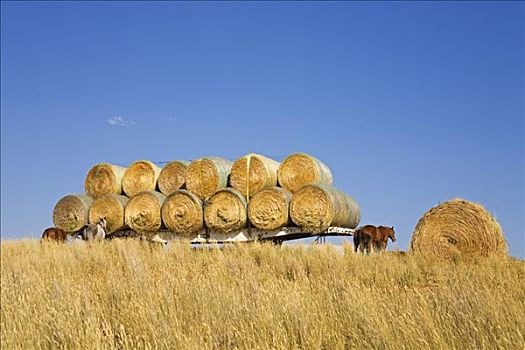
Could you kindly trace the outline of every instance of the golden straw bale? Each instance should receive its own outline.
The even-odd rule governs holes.
[[[192,161],[189,165],[186,172],[186,188],[197,196],[202,200],[208,199],[211,196],[218,190],[227,187],[232,164],[230,161],[223,158],[215,157],[207,157]]]
[[[274,160],[261,155],[252,153],[236,160],[232,165],[230,179],[230,185],[247,197],[248,197],[261,190],[277,185],[277,170],[280,164]]]
[[[177,234],[186,236],[190,235],[194,235],[200,232],[203,227],[203,203],[196,195],[186,190],[178,190],[171,193],[165,200],[161,210],[163,222],[169,230]]]
[[[126,170],[122,180],[122,187],[125,194],[129,197],[131,197],[140,192],[145,191],[155,191],[157,185],[157,181],[161,170],[158,166],[151,162],[146,160],[141,160],[135,162],[129,166]]]
[[[204,215],[206,226],[210,229],[219,232],[226,233],[238,231],[246,226],[247,220],[247,202],[243,195],[237,190],[230,188],[225,188],[217,191],[208,201],[205,206]]]
[[[289,156],[282,162],[278,169],[278,181],[281,187],[285,188],[291,192],[294,193],[302,187],[306,185],[317,185],[332,186],[332,174],[329,168],[323,163],[321,161],[310,155],[302,153],[297,153]]]
[[[106,163],[100,163],[93,166],[87,174],[84,185],[86,193],[94,197],[97,197],[109,194],[122,194],[122,179],[126,170],[126,168]]]
[[[161,193],[168,195],[173,192],[180,189],[185,185],[186,179],[186,172],[189,162],[179,160],[175,160],[170,162],[163,167],[160,173],[158,180],[158,186]]]
[[[140,233],[150,233],[158,231],[162,227],[161,210],[162,205],[165,200],[166,196],[160,192],[150,191],[143,191],[133,196],[129,201],[125,208],[125,223],[134,231]]]
[[[309,185],[303,187],[293,195],[290,205],[290,215],[293,222],[300,227],[311,232],[321,232],[327,229],[331,226],[354,228],[359,224],[360,218],[360,210],[355,200],[350,196],[339,190],[330,187],[314,185]]]
[[[413,253],[440,258],[445,260],[459,258],[485,257],[493,255],[498,256],[508,256],[508,247],[501,228],[496,220],[482,205],[458,198],[440,204],[432,208],[421,217],[414,231],[410,245],[410,249]]]
[[[92,225],[98,223],[101,218],[105,218],[107,222],[107,226],[106,233],[109,234],[121,229],[125,228],[124,210],[129,200],[127,196],[111,194],[113,195],[105,195],[94,200],[89,209],[89,221]]]
[[[93,200],[92,198],[87,195],[81,194],[71,194],[73,195],[68,195],[60,199],[55,206],[53,212],[53,222],[56,227],[69,233],[78,231],[85,225],[88,223],[88,212]]]
[[[251,223],[257,228],[265,230],[276,230],[286,225],[290,222],[289,215],[289,206],[292,196],[290,192],[280,187],[270,187],[272,188],[262,190],[256,193],[251,199],[248,205],[248,217]]]

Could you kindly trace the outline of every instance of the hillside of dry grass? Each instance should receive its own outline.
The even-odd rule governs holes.
[[[90,245],[73,245],[41,244],[35,241],[1,242],[1,349],[56,348],[245,349],[347,349],[351,348],[396,349],[523,349],[525,345],[525,265],[524,261],[495,259],[466,263],[443,263],[410,256],[402,257],[387,254],[367,257],[353,254],[348,246],[344,254],[328,246],[296,248],[254,244],[226,249],[193,250],[187,245],[173,245],[166,251],[137,241],[123,240]]]

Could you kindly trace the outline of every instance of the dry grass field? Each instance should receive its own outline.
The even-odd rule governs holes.
[[[223,249],[193,250],[187,245],[172,244],[167,251],[132,239],[87,245],[40,244],[36,241],[3,241],[1,247],[1,349],[72,348],[93,349],[134,348],[157,349],[487,349],[523,349],[525,345],[525,263],[514,259],[443,263],[415,257],[389,254],[372,256],[354,255],[348,245],[344,254],[329,246],[296,248],[256,244]]]

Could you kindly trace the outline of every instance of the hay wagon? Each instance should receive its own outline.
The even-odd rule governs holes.
[[[281,244],[285,241],[307,238],[316,238],[317,243],[324,243],[327,236],[353,236],[355,229],[339,227],[330,227],[325,231],[317,233],[309,232],[298,227],[284,227],[278,230],[272,231],[263,230],[251,227],[253,228],[245,228],[240,231],[233,233],[220,233],[208,229],[204,229],[195,237],[189,240],[189,244],[215,244],[238,243],[246,243],[258,241],[262,242],[266,241],[276,244]],[[159,236],[169,241],[186,240],[188,239],[166,230],[162,230],[158,232]],[[132,230],[122,230],[115,233],[111,236],[115,238],[122,237],[139,237],[140,234]]]

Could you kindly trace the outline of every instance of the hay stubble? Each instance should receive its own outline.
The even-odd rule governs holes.
[[[525,343],[525,288],[525,262],[506,259],[486,259],[474,264],[447,264],[414,256],[399,257],[384,255],[367,257],[353,254],[349,246],[343,254],[329,246],[306,247],[288,246],[278,247],[256,244],[223,249],[192,250],[189,246],[173,244],[167,251],[133,240],[118,240],[87,245],[40,244],[35,241],[16,242],[1,240],[0,348],[5,349],[65,348],[77,349],[387,349],[521,349]]]

